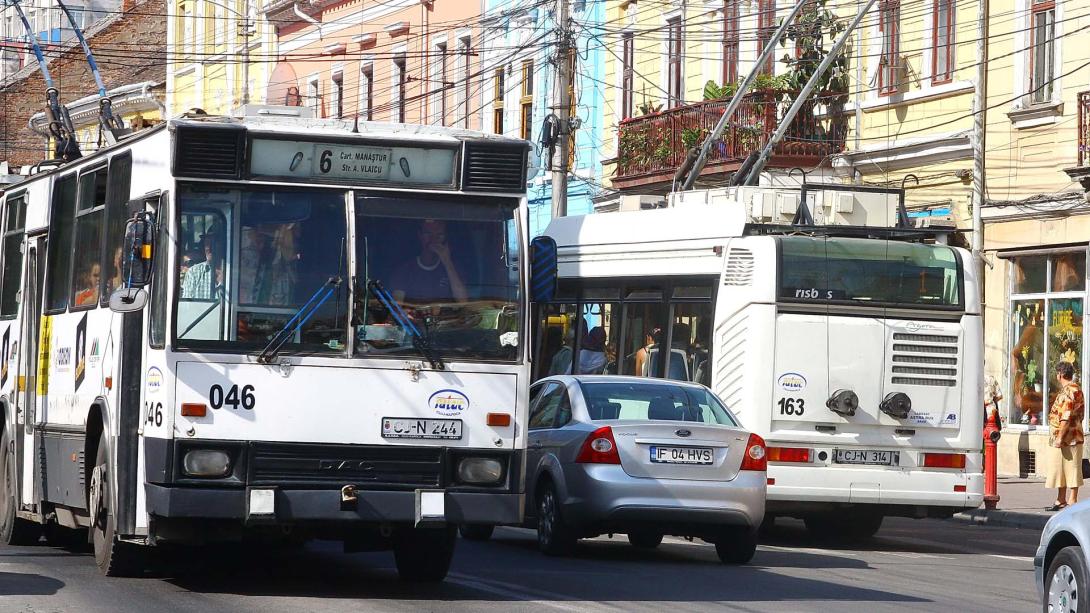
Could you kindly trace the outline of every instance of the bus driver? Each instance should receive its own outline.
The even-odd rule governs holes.
[[[446,223],[441,220],[428,219],[421,223],[417,236],[420,246],[420,253],[411,260],[404,262],[394,270],[389,282],[389,287],[399,298],[410,304],[426,305],[435,302],[465,302],[469,299],[466,288],[452,258],[451,252],[446,240]]]

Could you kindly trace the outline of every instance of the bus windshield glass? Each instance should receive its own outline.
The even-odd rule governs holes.
[[[353,326],[356,334],[356,355],[419,355],[420,336],[438,358],[515,360],[519,343],[518,248],[515,218],[518,201],[481,199],[465,200],[417,195],[411,198],[360,194],[355,197],[357,284]]]
[[[347,346],[348,283],[329,284],[331,278],[347,279],[347,218],[344,191],[290,188],[238,188],[209,185],[182,185],[179,190],[176,338],[181,346],[259,350],[291,321],[297,312],[316,294],[324,300],[313,314],[299,325],[301,317],[287,327],[291,333],[282,351],[343,352]],[[319,291],[335,285],[333,292]]]
[[[820,302],[862,304],[887,307],[924,308],[952,308],[962,306],[961,287],[957,257],[954,250],[945,246],[859,238],[818,238],[794,236],[778,238],[780,249],[778,297],[783,302]]]

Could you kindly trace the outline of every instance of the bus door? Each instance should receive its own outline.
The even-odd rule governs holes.
[[[24,264],[25,280],[22,297],[23,316],[20,343],[22,347],[19,369],[22,376],[22,402],[25,412],[26,438],[34,452],[30,457],[39,457],[41,439],[38,434],[42,413],[38,411],[39,385],[45,386],[49,363],[49,346],[40,346],[41,322],[41,292],[45,267],[44,262],[47,251],[47,238],[44,234],[27,238]],[[40,462],[33,462],[34,473],[30,481],[34,488],[32,499],[36,503],[42,499]]]

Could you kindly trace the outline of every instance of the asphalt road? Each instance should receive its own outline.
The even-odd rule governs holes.
[[[797,522],[782,521],[764,541],[750,566],[732,567],[719,564],[711,545],[669,538],[655,551],[634,550],[623,536],[583,541],[573,558],[548,558],[537,552],[532,531],[501,528],[487,544],[460,540],[449,579],[440,585],[415,585],[398,582],[391,553],[343,554],[335,543],[313,543],[300,550],[244,551],[239,547],[196,550],[176,556],[153,576],[137,579],[107,579],[99,576],[91,555],[47,546],[0,548],[0,612],[114,612],[229,611],[271,613],[278,611],[547,611],[644,610],[667,611],[839,611],[1040,611],[1036,603],[1031,560],[1039,535],[1032,531],[967,525],[950,521],[889,519],[875,540],[864,546],[838,546],[813,541]]]

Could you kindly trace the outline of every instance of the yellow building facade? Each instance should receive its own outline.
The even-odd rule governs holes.
[[[997,382],[1004,398],[999,404],[1007,426],[1000,442],[1000,474],[1040,474],[1048,441],[1047,412],[1059,389],[1053,374],[1059,360],[1073,363],[1078,380],[1086,382],[1085,344],[1086,264],[1090,227],[1085,188],[1090,187],[1087,131],[1090,49],[1086,44],[1085,17],[1075,14],[1068,4],[1026,0],[993,0],[991,6],[986,147],[986,197],[983,209],[985,255],[985,369]]]
[[[275,49],[276,45],[275,28],[264,18],[261,0],[177,0],[168,3],[167,48],[169,52],[167,71],[167,106],[169,115],[174,117],[197,107],[210,114],[226,114],[247,100],[252,104],[264,104],[269,76],[276,61]]]

